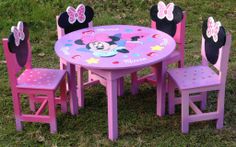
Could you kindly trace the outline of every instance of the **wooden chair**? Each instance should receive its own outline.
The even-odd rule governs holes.
[[[185,40],[186,20],[187,14],[184,10],[182,13],[182,10],[177,6],[175,6],[182,14],[183,15],[181,20],[178,21],[180,22],[176,24],[174,23],[170,24],[170,26],[166,25],[168,27],[163,27],[164,24],[169,24],[169,21],[164,20],[166,19],[161,20],[156,17],[158,11],[157,9],[157,5],[154,5],[151,9],[150,14],[152,19],[151,23],[151,27],[158,30],[163,31],[173,36],[176,42],[177,46],[176,50],[168,57],[163,61],[166,69],[168,66],[169,65],[174,63],[178,63],[178,67],[183,67],[184,65],[184,54]],[[131,74],[131,90],[132,94],[136,94],[138,91],[138,86],[143,83],[146,82],[150,83],[151,85],[155,85],[156,81],[155,77],[154,72],[145,76],[138,78],[137,73],[137,72]],[[158,28],[158,23],[161,23],[161,26],[159,27]],[[174,30],[172,28],[177,29],[173,31]],[[170,27],[171,29],[167,28]],[[173,14],[176,15],[178,14]]]
[[[85,8],[85,16],[86,18],[83,23],[81,23],[77,20],[72,24],[68,21],[70,16],[69,17],[68,9],[75,9],[70,6],[68,7],[66,12],[61,13],[60,16],[56,16],[57,27],[57,31],[58,39],[59,39],[66,34],[71,33],[71,32],[85,28],[93,28],[93,24],[92,20],[94,16],[94,12],[92,8],[89,6],[85,6],[83,4],[80,4],[76,9],[78,9],[82,6],[83,8],[83,5]],[[104,78],[98,74],[95,73],[88,70],[88,81],[83,84],[83,87],[79,87],[80,84],[77,84],[77,93],[80,93],[78,97],[79,99],[78,104],[80,108],[83,108],[84,106],[84,98],[82,93],[81,95],[81,90],[79,89],[86,87],[86,86],[90,86],[98,83],[103,84],[101,85],[106,86],[106,82]],[[122,77],[118,82],[118,94],[119,96],[123,95],[124,90],[123,87],[123,83],[124,81]],[[66,69],[66,61],[60,58],[60,69]],[[78,74],[80,74],[87,69],[85,69],[79,66],[76,67],[77,73]]]
[[[22,122],[34,122],[49,123],[51,133],[57,133],[56,112],[56,103],[61,105],[62,112],[67,113],[66,90],[66,83],[65,79],[66,75],[66,71],[62,70],[51,69],[41,68],[32,68],[32,54],[31,47],[29,39],[29,33],[28,28],[26,24],[20,21],[17,27],[12,27],[12,32],[7,40],[7,38],[3,38],[3,44],[4,52],[6,59],[7,63],[8,75],[11,88],[13,103],[16,125],[16,129],[19,131],[23,129]],[[21,94],[25,94],[29,96],[29,100],[30,106],[31,111],[36,112],[33,114],[23,114],[22,107],[20,98]],[[58,88],[60,88],[60,97],[56,97],[55,93]],[[35,103],[42,104],[36,111]],[[48,114],[43,113],[48,106]]]
[[[208,120],[217,120],[217,128],[223,128],[224,108],[225,88],[227,72],[229,56],[231,44],[231,34],[229,33],[226,34],[224,28],[217,21],[216,24],[211,16],[208,20],[204,21],[203,26],[202,32],[203,32],[201,52],[202,58],[202,65],[184,68],[172,69],[168,71],[169,75],[169,113],[172,114],[175,112],[175,105],[181,104],[181,123],[183,133],[188,133],[189,129],[189,124],[193,122],[203,121]],[[213,112],[204,113],[196,106],[194,102],[200,99],[203,103],[201,107],[205,107],[207,94],[208,91],[218,91],[217,110]],[[181,93],[181,98],[175,98],[175,88],[178,88]],[[194,114],[189,114],[189,106],[196,113]],[[209,63],[212,64],[216,71],[216,72],[208,66]],[[218,27],[218,30],[214,29]],[[210,34],[214,31],[215,33]],[[194,94],[196,95],[189,95]]]

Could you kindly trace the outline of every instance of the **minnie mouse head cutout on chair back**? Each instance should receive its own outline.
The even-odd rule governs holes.
[[[220,48],[225,45],[226,39],[226,33],[224,28],[219,21],[215,22],[213,18],[214,17],[209,17],[208,19],[203,22],[202,30],[202,34],[205,40],[205,55],[204,55],[209,62],[214,65],[215,64],[217,63],[219,55]]]
[[[177,25],[183,18],[183,12],[181,8],[177,6],[173,3],[170,3],[166,5],[165,4],[165,3],[161,1],[156,5],[152,6],[150,12],[151,19],[155,22],[156,22],[156,29],[164,32],[174,37],[174,36],[176,32]]]
[[[94,12],[92,8],[90,6],[86,6],[82,4],[81,4],[76,7],[78,8],[74,8],[71,6],[67,7],[66,12],[61,13],[59,17],[58,24],[60,27],[64,29],[65,33],[65,34],[81,29],[89,27],[89,24],[92,20],[94,16]]]
[[[17,25],[18,26],[12,26],[11,31],[12,32],[9,37],[8,40],[9,40],[8,43],[9,50],[10,52],[15,54],[17,62],[20,67],[24,67],[27,62],[27,61],[29,54],[29,48],[28,43],[29,37],[29,33],[27,25],[25,22],[19,21]]]

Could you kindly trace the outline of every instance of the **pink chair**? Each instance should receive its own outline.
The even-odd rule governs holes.
[[[12,32],[8,39],[4,38],[3,43],[4,53],[6,58],[9,80],[11,88],[16,124],[16,129],[19,131],[23,129],[22,122],[34,122],[49,123],[51,133],[57,133],[56,112],[56,104],[60,104],[63,113],[67,113],[66,90],[66,83],[65,79],[66,75],[66,71],[62,70],[58,70],[41,68],[32,68],[32,62],[31,47],[29,39],[29,33],[28,28],[26,24],[20,21],[17,27],[12,27]],[[25,94],[29,96],[29,100],[30,106],[31,111],[35,112],[34,114],[27,114],[23,113],[21,102],[20,98],[21,94]],[[60,86],[60,97],[55,97],[55,92]],[[41,105],[36,111],[36,103]],[[48,107],[48,115],[45,111],[46,107]]]
[[[74,31],[86,28],[91,28],[93,27],[93,23],[92,20],[94,16],[94,12],[92,8],[89,6],[84,6],[83,4],[79,4],[76,9],[70,6],[68,7],[67,8],[66,12],[63,12],[59,15],[61,16],[56,16],[57,30],[58,39],[59,39],[66,34],[70,33]],[[84,11],[84,18],[72,16],[79,12],[79,10]],[[66,61],[65,61],[62,59],[60,59],[60,69],[65,69],[66,65]],[[73,22],[71,22],[69,21],[73,18],[74,19]],[[83,20],[78,20],[81,19]]]
[[[94,13],[93,9],[89,6],[85,6],[82,4],[78,5],[75,11],[74,8],[70,6],[67,8],[66,12],[61,13],[60,16],[56,16],[57,28],[58,39],[59,39],[66,34],[70,33],[77,30],[85,28],[91,28],[93,27],[93,23],[92,21],[94,14]],[[83,87],[81,87],[80,82],[81,81],[77,80],[78,84],[77,85],[77,91],[79,100],[78,103],[79,107],[82,108],[84,107],[84,99],[81,88],[85,88],[84,87],[93,85],[99,83],[103,85],[104,86],[106,86],[106,82],[104,78],[98,74],[95,73],[88,70],[88,81],[83,84]],[[77,10],[84,9],[81,7],[84,7],[85,17],[85,21],[80,23],[79,20],[76,19],[73,24],[68,21],[72,14],[69,13],[73,13]],[[124,82],[123,78],[120,78],[118,82],[118,94],[119,96],[123,95],[124,90],[123,87],[123,82]],[[66,69],[66,61],[62,59],[60,59],[60,69]],[[85,70],[85,69],[79,66],[77,66],[76,71],[77,69],[77,74],[80,74]],[[80,77],[79,75],[77,76]]]
[[[201,49],[202,61],[202,65],[184,68],[172,69],[168,71],[169,75],[169,113],[172,114],[175,112],[175,104],[181,104],[181,123],[183,133],[188,133],[189,129],[189,123],[208,120],[217,120],[217,128],[223,128],[224,110],[224,106],[225,88],[227,72],[229,56],[231,44],[231,34],[229,33],[226,34],[224,29],[219,22],[215,23],[213,18],[209,16],[208,20],[204,21],[202,29],[202,45]],[[217,110],[214,112],[203,113],[194,103],[195,101],[202,100],[203,104],[202,103],[201,107],[205,107],[207,95],[207,91],[218,91],[218,95]],[[181,94],[181,98],[175,98],[175,89],[176,87],[180,90]],[[194,114],[189,114],[189,106],[196,113]],[[217,72],[208,66],[209,63],[213,65],[213,66]],[[194,94],[196,95],[189,95]]]
[[[170,35],[173,36],[176,42],[177,46],[176,50],[168,57],[163,61],[165,66],[163,67],[166,68],[169,64],[178,63],[178,67],[183,67],[184,65],[184,55],[185,37],[186,17],[187,15],[185,11],[182,11],[180,7],[176,6],[174,6],[175,12],[179,12],[172,14],[179,20],[175,20],[175,18],[171,21],[167,20],[166,18],[162,19],[158,18],[157,14],[158,14],[159,11],[157,5],[155,5],[151,8],[151,9],[150,13],[152,21],[151,22],[151,27],[158,30],[165,32]],[[131,74],[131,88],[132,94],[136,94],[138,91],[138,85],[147,82],[153,85],[155,85],[156,81],[154,73],[152,68],[152,73],[148,75],[138,78],[137,73],[137,72]],[[164,3],[160,1],[158,4],[159,5],[163,4]],[[169,3],[167,6],[170,5]]]

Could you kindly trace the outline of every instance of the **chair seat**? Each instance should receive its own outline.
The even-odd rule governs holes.
[[[31,69],[26,69],[18,78],[16,87],[19,88],[36,89],[40,89],[53,90],[57,88],[60,82],[63,78],[65,75],[66,71],[62,70],[50,69],[38,68],[35,68]]]
[[[180,89],[189,89],[203,87],[218,85],[220,84],[220,80],[218,75],[210,68],[207,66],[194,66],[192,67],[182,68],[172,69],[168,70],[169,75],[176,83]]]

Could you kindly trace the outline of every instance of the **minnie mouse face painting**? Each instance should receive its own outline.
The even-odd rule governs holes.
[[[67,8],[66,12],[61,13],[58,20],[58,25],[65,30],[65,34],[81,29],[86,28],[90,25],[88,25],[92,20],[94,16],[94,12],[92,8],[88,6],[86,6],[82,4],[81,4],[76,7],[78,8],[74,8],[71,6],[67,7]]]
[[[176,31],[177,25],[183,18],[183,13],[181,8],[177,6],[173,3],[170,3],[166,5],[165,4],[165,3],[161,1],[156,5],[152,6],[150,12],[151,19],[156,22],[156,29],[164,32],[172,36],[172,37],[175,35]]]
[[[119,34],[117,34],[113,36],[106,36],[105,34],[101,34],[99,35],[98,35],[93,38],[88,39],[86,38],[80,39],[75,41],[76,44],[81,45],[86,45],[86,49],[82,48],[81,48],[77,51],[88,51],[92,52],[94,56],[99,57],[110,57],[114,56],[118,53],[129,53],[125,46],[125,42],[120,39],[121,35]]]
[[[28,43],[29,33],[28,28],[25,22],[19,21],[17,25],[18,26],[12,26],[11,31],[11,33],[8,39],[8,45],[10,52],[16,54],[16,58],[19,65],[22,67],[26,64],[28,56]]]
[[[202,34],[205,40],[205,51],[206,57],[209,62],[214,65],[217,62],[219,54],[219,49],[223,46],[225,45],[226,39],[226,33],[224,28],[219,21],[215,22],[213,18],[214,17],[209,17],[208,19],[203,22],[202,30]]]

